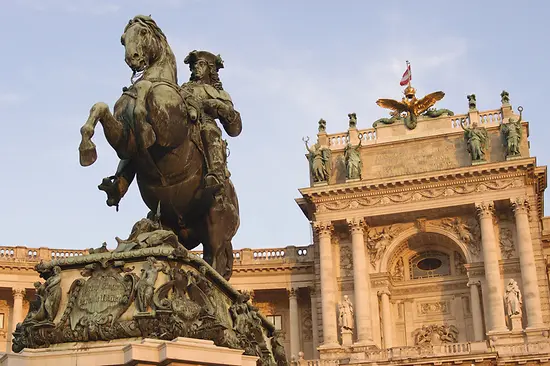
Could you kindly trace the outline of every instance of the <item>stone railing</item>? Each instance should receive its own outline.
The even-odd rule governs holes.
[[[88,250],[63,249],[37,248],[30,248],[22,246],[0,246],[0,261],[7,261],[22,262],[26,261],[31,262],[38,262],[42,260],[47,260],[78,256],[88,254]]]
[[[287,263],[306,262],[313,261],[313,246],[289,246],[281,248],[251,249],[247,248],[232,251],[235,263],[240,265],[277,262],[280,263]],[[0,246],[0,261],[27,262],[39,262],[42,260],[48,260],[72,257],[88,254],[88,250],[63,249],[37,248],[30,248],[22,246]],[[202,251],[192,251],[192,253],[202,258]]]
[[[289,246],[282,248],[276,248],[254,249],[247,248],[235,250],[233,251],[234,265],[252,265],[264,263],[287,263],[308,262],[313,261],[313,246],[302,246],[298,247],[294,246]],[[202,251],[192,251],[193,254],[202,258]]]
[[[332,149],[337,149],[344,148],[348,142],[349,141],[349,137],[347,132],[343,132],[345,133],[336,133],[327,135],[329,147]]]
[[[405,360],[421,359],[425,359],[429,357],[437,357],[482,354],[488,352],[488,350],[486,342],[465,342],[461,343],[454,343],[438,345],[412,346],[395,347],[388,349],[380,349],[368,350],[361,354],[353,354],[350,363],[366,363],[387,362]],[[294,364],[298,366],[311,365],[325,365],[320,363],[316,364],[313,362],[323,362],[327,361],[334,362],[338,362],[338,360],[311,360],[305,361],[301,359]],[[541,353],[540,348],[537,348],[535,352]]]
[[[420,124],[428,123],[425,128],[417,127],[414,132],[410,131],[395,133],[395,124],[385,125],[381,125],[376,128],[367,128],[351,132],[352,130],[336,133],[327,134],[325,140],[331,150],[343,150],[350,140],[350,133],[357,134],[358,141],[364,146],[400,140],[404,138],[412,138],[449,133],[454,133],[461,129],[461,123],[467,126],[471,125],[470,117],[475,120],[477,120],[479,125],[483,127],[490,127],[497,126],[503,123],[503,109],[495,109],[485,111],[475,111],[465,114],[450,116],[446,114],[435,118],[423,117],[419,117],[418,122]],[[356,145],[357,141],[352,143]]]

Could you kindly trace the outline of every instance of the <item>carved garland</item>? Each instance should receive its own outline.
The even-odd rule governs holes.
[[[430,188],[413,192],[402,192],[391,194],[386,194],[360,198],[347,199],[329,202],[323,202],[317,203],[317,212],[338,211],[363,207],[368,207],[376,205],[384,205],[396,203],[401,203],[421,201],[448,197],[456,195],[462,195],[493,190],[502,190],[511,187],[517,187],[523,184],[522,179],[516,178],[511,179],[505,179],[485,182],[469,183],[448,187],[444,187]]]

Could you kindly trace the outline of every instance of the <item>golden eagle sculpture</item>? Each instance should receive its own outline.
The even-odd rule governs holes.
[[[378,99],[376,102],[378,106],[391,110],[392,119],[383,118],[376,121],[374,126],[379,123],[390,124],[398,120],[403,119],[405,126],[409,129],[414,129],[417,124],[417,117],[425,113],[426,116],[431,117],[437,117],[444,113],[448,113],[450,116],[454,114],[448,110],[440,110],[430,109],[435,103],[443,98],[445,93],[441,91],[434,92],[427,95],[420,99],[415,98],[416,90],[409,84],[404,91],[404,96],[401,102],[391,99]]]

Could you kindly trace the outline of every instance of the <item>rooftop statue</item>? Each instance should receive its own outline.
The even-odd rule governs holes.
[[[310,169],[311,174],[314,182],[328,182],[330,176],[331,168],[331,151],[326,147],[322,147],[318,142],[310,147],[308,144],[309,138],[302,138],[308,151],[308,158]]]
[[[499,126],[505,138],[505,144],[507,151],[507,157],[516,157],[521,155],[520,149],[520,145],[522,137],[522,127],[521,127],[523,107],[519,106],[518,110],[520,114],[518,120],[511,117],[509,118],[509,122],[505,124],[504,123]]]
[[[465,127],[461,119],[461,126],[464,131],[464,138],[466,142],[467,146],[467,150],[470,154],[473,162],[484,161],[485,157],[485,153],[488,147],[489,141],[489,137],[487,131],[484,127],[479,127],[476,122],[472,123],[472,127]]]
[[[162,228],[173,231],[185,248],[192,249],[203,243],[205,260],[226,279],[231,277],[233,260],[231,241],[239,226],[239,211],[236,193],[226,168],[226,146],[215,120],[219,120],[230,137],[239,136],[242,127],[240,115],[234,108],[229,94],[223,90],[218,74],[223,65],[221,58],[205,51],[192,51],[185,60],[191,70],[191,80],[182,86],[178,86],[176,60],[163,32],[151,17],[139,15],[129,21],[121,38],[125,51],[125,61],[133,72],[131,86],[125,89],[115,105],[113,114],[105,103],[97,103],[92,106],[89,117],[81,129],[82,140],[79,148],[81,166],[89,166],[97,160],[96,146],[91,140],[98,122],[102,124],[106,139],[122,160],[115,175],[104,179],[99,188],[108,194],[108,205],[116,207],[136,175],[142,199],[150,210],[149,218],[156,217]]]

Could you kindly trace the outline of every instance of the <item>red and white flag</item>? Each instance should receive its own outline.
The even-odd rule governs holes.
[[[410,64],[407,60],[407,68],[403,75],[401,80],[400,83],[401,86],[407,85],[412,80],[412,76],[411,71]]]

